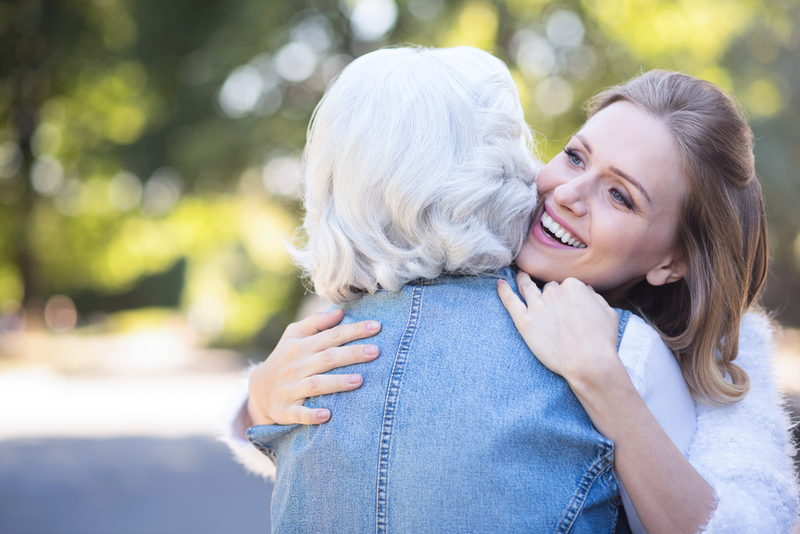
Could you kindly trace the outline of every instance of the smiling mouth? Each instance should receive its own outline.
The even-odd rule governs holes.
[[[550,217],[545,210],[540,220],[540,223],[544,233],[555,240],[559,241],[563,244],[577,248],[585,248],[588,246],[578,240],[568,231]]]

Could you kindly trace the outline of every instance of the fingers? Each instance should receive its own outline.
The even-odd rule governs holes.
[[[309,350],[312,352],[321,352],[327,349],[340,346],[350,342],[373,336],[379,332],[381,328],[380,322],[374,321],[361,321],[363,322],[335,326],[316,335],[310,339]]]
[[[285,411],[287,419],[280,424],[296,424],[311,425],[320,424],[328,421],[331,415],[329,410],[325,409],[312,409],[299,405],[293,405]]]
[[[308,375],[322,374],[337,368],[355,364],[368,362],[374,360],[379,355],[379,347],[372,345],[359,345],[330,348],[315,354],[309,359],[305,370]]]
[[[339,324],[344,316],[344,310],[340,309],[336,309],[325,313],[317,313],[295,323],[290,324],[286,329],[284,336],[291,338],[303,338],[312,336],[329,329]]]
[[[515,321],[524,315],[527,309],[526,305],[521,301],[513,291],[508,283],[504,280],[498,279],[497,285],[498,287],[498,294],[503,304],[511,316]]]
[[[363,378],[359,375],[355,374],[347,374],[343,375],[316,375],[305,378],[298,382],[295,395],[299,398],[305,398],[349,391],[359,388],[363,382]]]
[[[516,278],[517,283],[520,293],[525,300],[528,306],[530,306],[531,302],[541,297],[542,293],[528,274],[522,271],[518,271]]]

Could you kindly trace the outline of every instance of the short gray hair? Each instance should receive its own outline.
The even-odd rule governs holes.
[[[310,123],[304,156],[305,184],[303,200],[306,213],[302,227],[308,240],[291,254],[314,284],[316,292],[336,304],[382,289],[395,291],[414,279],[432,279],[444,273],[475,275],[509,265],[525,240],[536,203],[535,179],[541,164],[533,155],[532,133],[525,121],[514,81],[504,62],[482,51],[468,46],[449,49],[385,48],[360,57],[348,65],[322,98]]]

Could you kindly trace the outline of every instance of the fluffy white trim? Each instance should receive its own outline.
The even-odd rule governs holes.
[[[246,439],[245,434],[250,424],[250,419],[247,413],[247,402],[249,397],[248,384],[250,374],[257,364],[251,364],[243,373],[242,380],[235,397],[231,400],[230,404],[223,417],[216,438],[227,445],[231,450],[236,461],[242,465],[249,471],[266,479],[274,480],[276,470],[275,465],[270,458],[260,452]]]
[[[741,322],[739,340],[739,352],[736,361],[749,375],[751,382],[750,393],[739,403],[722,407],[698,406],[696,434],[689,449],[688,459],[695,468],[714,488],[717,499],[717,508],[702,531],[710,534],[791,533],[798,520],[798,487],[791,458],[795,452],[790,433],[791,424],[775,380],[772,360],[774,356],[773,328],[768,319],[758,313],[748,313]]]

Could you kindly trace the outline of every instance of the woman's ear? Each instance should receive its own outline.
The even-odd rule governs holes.
[[[663,262],[646,274],[646,279],[649,284],[653,286],[659,286],[678,281],[684,278],[688,269],[682,255],[675,254],[670,256]]]

